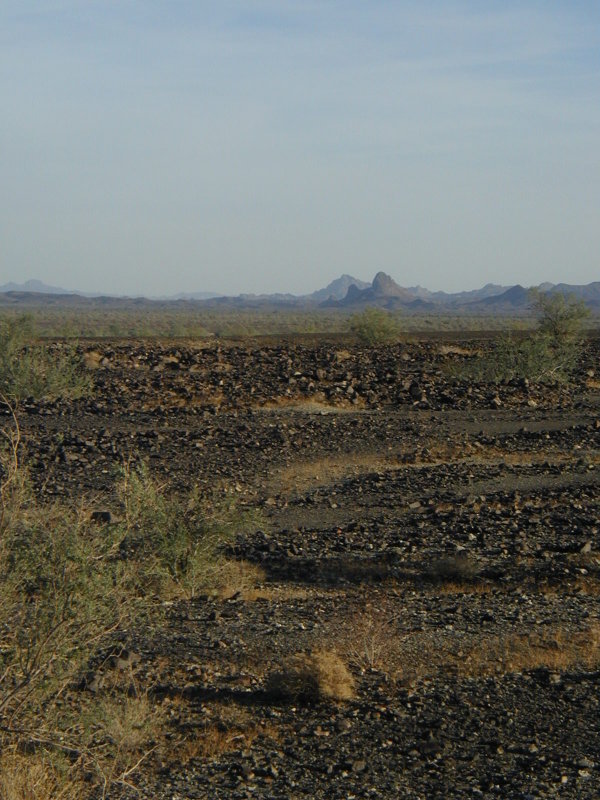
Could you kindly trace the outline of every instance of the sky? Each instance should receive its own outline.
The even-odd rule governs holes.
[[[600,279],[600,4],[595,0],[430,0],[37,0],[1,0],[0,17],[0,283],[37,279],[69,289],[122,294],[167,295],[185,291],[309,293],[344,273],[369,281],[381,269],[402,285],[449,291],[477,288],[486,283],[535,285],[545,281],[579,284]]]

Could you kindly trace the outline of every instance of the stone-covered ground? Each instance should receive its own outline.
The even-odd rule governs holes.
[[[175,726],[188,731],[197,748],[147,759],[137,784],[147,798],[595,798],[600,796],[600,341],[592,339],[573,384],[547,387],[518,382],[491,388],[454,375],[489,342],[437,342],[431,339],[371,349],[326,344],[171,346],[143,343],[87,345],[85,357],[96,379],[94,398],[70,403],[23,403],[20,418],[32,478],[43,499],[82,497],[91,509],[120,513],[111,490],[117,468],[129,459],[142,460],[177,493],[197,484],[202,492],[227,494],[240,508],[259,509],[262,519],[232,543],[229,554],[263,570],[258,586],[234,588],[230,597],[203,597],[172,605],[167,629],[131,631],[126,645],[141,658],[134,663],[138,683],[151,689]],[[335,649],[350,667],[357,687],[355,699],[342,704],[276,703],[265,691],[265,677],[294,653],[317,648]]]

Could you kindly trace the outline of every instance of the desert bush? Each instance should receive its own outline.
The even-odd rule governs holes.
[[[17,510],[10,508],[4,517],[0,545],[0,591],[3,599],[0,608],[0,715],[4,721],[3,732],[9,735],[19,730],[40,726],[40,719],[50,720],[55,703],[88,661],[91,651],[106,642],[112,632],[129,626],[137,611],[136,598],[129,592],[128,565],[114,556],[116,541],[106,532],[89,525],[74,511],[58,506],[40,509],[24,483]]]
[[[239,512],[234,504],[222,501],[206,503],[195,490],[183,498],[169,497],[164,489],[150,474],[145,463],[134,466],[128,465],[122,471],[116,490],[124,508],[121,547],[137,570],[140,590],[153,593],[165,599],[180,596],[190,599],[199,593],[209,591],[221,593],[234,582],[240,583],[236,590],[248,589],[253,582],[260,579],[260,571],[247,569],[225,558],[223,548],[244,526],[257,524],[253,514]]]
[[[501,337],[495,344],[491,353],[471,361],[459,371],[458,376],[479,382],[493,383],[497,384],[514,380],[526,380],[536,383],[566,381],[576,367],[580,354],[580,343],[571,340],[556,342],[549,336],[538,332],[523,339],[508,335]]]
[[[370,670],[389,669],[390,653],[390,642],[394,642],[393,627],[393,619],[383,612],[375,613],[365,611],[355,616],[342,634],[338,633],[343,649],[350,663],[361,671]]]
[[[77,692],[92,662],[107,652],[130,630],[147,621],[160,624],[164,618],[164,599],[174,587],[187,596],[218,581],[224,562],[217,549],[233,528],[231,517],[209,518],[195,496],[182,500],[168,497],[144,467],[127,470],[118,488],[125,512],[122,523],[98,525],[82,510],[58,504],[41,507],[28,483],[26,470],[20,462],[20,438],[17,418],[12,416],[13,430],[5,427],[0,455],[0,704],[0,750],[4,767],[1,800],[61,796],[62,787],[76,785],[80,774],[96,775],[95,785],[106,788],[117,783],[127,783],[154,747],[152,739],[160,727],[160,710],[133,686],[112,688],[110,698]]]
[[[553,383],[569,381],[579,362],[583,347],[583,325],[590,312],[583,302],[570,295],[559,293],[543,293],[537,290],[531,290],[531,307],[537,317],[537,325],[534,331],[527,335],[519,329],[499,337],[490,350],[468,359],[457,365],[447,366],[447,372],[453,377],[462,380],[496,384],[514,381],[527,381],[535,383]]]
[[[535,383],[565,382],[570,379],[580,360],[583,345],[582,338],[582,326],[590,312],[583,302],[560,293],[551,294],[535,291],[531,294],[533,308],[538,317],[537,329],[526,337],[510,334],[499,337],[491,352],[470,360],[451,372],[457,377],[479,382],[498,383],[520,380],[525,380]]]
[[[349,321],[349,326],[352,333],[363,343],[369,345],[385,342],[392,340],[399,335],[400,329],[398,319],[387,311],[373,307],[368,307],[363,311],[352,316]]]
[[[72,344],[61,349],[51,349],[46,345],[33,342],[33,324],[30,316],[19,317],[6,317],[0,321],[0,391],[4,396],[13,400],[17,400],[27,397],[54,399],[58,397],[69,397],[74,399],[89,394],[92,385],[90,376],[84,369],[82,362]]]
[[[533,288],[530,295],[534,312],[538,318],[538,331],[556,341],[579,336],[585,321],[590,315],[590,310],[583,301],[577,298],[572,294],[567,294],[560,292],[542,292]]]
[[[266,692],[274,698],[294,702],[345,701],[354,698],[354,681],[347,667],[336,652],[331,650],[320,649],[308,654],[298,654],[291,658],[281,669],[270,674],[266,683]]]

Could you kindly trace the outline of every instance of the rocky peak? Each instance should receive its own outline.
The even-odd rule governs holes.
[[[380,270],[375,276],[372,283],[372,288],[374,293],[379,296],[403,296],[406,294],[406,290],[402,289],[391,277]]]

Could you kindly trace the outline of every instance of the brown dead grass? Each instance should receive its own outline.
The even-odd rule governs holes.
[[[435,595],[453,595],[472,594],[477,595],[488,594],[494,591],[498,592],[498,587],[492,584],[481,581],[467,582],[469,581],[448,581],[441,584],[435,588]]]
[[[575,586],[582,594],[595,597],[600,596],[600,576],[596,575],[579,575],[575,581]]]
[[[327,401],[324,394],[317,394],[314,399],[308,400],[300,400],[297,398],[282,396],[260,404],[256,406],[256,410],[268,412],[271,411],[288,411],[305,413],[310,414],[334,414],[355,413],[364,406],[364,401],[358,404],[354,404],[344,398],[335,403]]]
[[[340,456],[296,461],[284,468],[272,473],[268,481],[268,492],[288,494],[299,494],[314,488],[329,486],[347,478],[356,477],[372,472],[389,472],[439,466],[447,464],[473,464],[527,466],[546,464],[559,466],[572,462],[575,456],[561,452],[545,452],[533,453],[529,451],[507,453],[496,447],[484,447],[466,444],[460,446],[438,443],[424,448],[424,453],[417,453],[412,463],[404,463],[398,453],[382,456],[381,451],[369,453],[350,453]],[[590,464],[600,464],[600,453],[596,450],[577,450],[575,459],[585,458]],[[448,504],[448,511],[454,507]]]
[[[242,595],[244,600],[251,602],[261,600],[266,600],[278,602],[284,602],[290,600],[306,600],[314,598],[314,593],[308,589],[299,587],[288,587],[284,585],[274,585],[272,586],[260,587],[251,589],[244,591]]]
[[[281,670],[272,673],[268,676],[265,687],[267,694],[277,699],[293,702],[346,701],[354,697],[354,681],[346,665],[335,651],[319,649],[309,654],[297,654],[284,664]]]
[[[591,669],[600,666],[600,624],[596,624],[578,632],[557,627],[542,634],[514,634],[486,635],[419,632],[402,636],[389,631],[383,633],[375,628],[377,661],[372,665],[396,680],[411,682],[449,673],[457,676],[475,678],[494,676],[541,668],[559,672],[578,668]],[[355,647],[364,648],[364,635],[358,631],[353,632]],[[372,639],[368,646],[373,648]]]
[[[54,764],[46,757],[35,753],[26,755],[14,752],[5,752],[0,759],[0,800],[72,800],[89,797],[90,791],[90,786],[83,783],[80,779]]]
[[[571,630],[563,626],[557,626],[541,632],[515,633],[484,633],[437,630],[404,632],[402,618],[402,608],[385,596],[344,618],[332,619],[328,626],[328,640],[334,639],[339,653],[349,663],[361,671],[376,670],[386,675],[394,681],[411,682],[446,674],[476,678],[524,671],[543,667],[558,672],[577,668],[594,669],[600,666],[600,623],[596,622],[584,629]],[[444,590],[462,592],[465,587],[467,591],[486,592],[494,588],[487,585],[459,584],[445,584]]]
[[[563,671],[578,667],[587,669],[594,668],[600,664],[600,625],[595,625],[585,630],[572,632],[559,627],[544,635],[533,634],[511,635],[491,638],[475,644],[465,654],[464,660],[459,670],[460,674],[476,676],[525,671],[542,667],[557,671]]]
[[[383,457],[378,453],[347,454],[343,456],[322,458],[314,460],[298,461],[272,475],[270,484],[271,490],[288,493],[300,493],[316,487],[329,485],[345,478],[358,476],[370,472],[383,472],[396,469],[401,466],[395,456]]]
[[[185,765],[193,760],[215,760],[227,753],[238,750],[250,748],[259,737],[266,738],[274,742],[279,741],[280,733],[274,725],[265,721],[257,722],[245,708],[236,705],[211,707],[213,718],[202,728],[188,735],[179,742],[171,754],[175,756],[177,763]]]
[[[441,355],[457,355],[474,356],[482,354],[480,349],[470,349],[455,345],[440,345],[437,352]]]
[[[263,583],[267,577],[263,567],[244,560],[226,560],[219,568],[216,581],[218,596],[224,600],[239,595],[245,598],[253,593],[256,589],[257,584]]]

